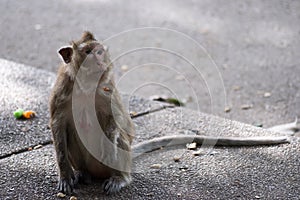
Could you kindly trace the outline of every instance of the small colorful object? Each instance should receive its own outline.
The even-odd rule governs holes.
[[[22,109],[17,109],[13,114],[16,119],[18,119],[22,118],[29,119],[35,117],[35,112],[31,110],[25,111]]]
[[[33,118],[35,116],[35,112],[31,110],[27,111],[26,110],[23,114],[23,117],[27,119]]]
[[[23,116],[24,110],[22,109],[17,109],[13,114],[15,118],[19,119],[20,118]]]

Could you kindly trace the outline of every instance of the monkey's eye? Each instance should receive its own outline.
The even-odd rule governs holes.
[[[92,50],[86,50],[85,52],[86,54],[90,54]]]
[[[97,51],[97,54],[101,55],[103,52],[103,50],[101,49]]]

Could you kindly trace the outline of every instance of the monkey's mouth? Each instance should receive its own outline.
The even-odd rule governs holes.
[[[108,67],[106,63],[104,61],[98,60],[90,62],[91,61],[86,60],[85,63],[84,61],[80,67],[80,71],[83,71],[81,72],[87,74],[85,75],[90,75],[95,73],[99,74],[97,73],[105,73],[103,72],[107,71]]]

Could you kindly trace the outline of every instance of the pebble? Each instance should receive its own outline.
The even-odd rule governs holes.
[[[183,75],[178,75],[174,78],[177,80],[184,80],[185,78],[185,76]]]
[[[128,66],[126,65],[122,65],[121,68],[122,71],[127,71],[128,70]]]
[[[41,30],[42,28],[41,24],[35,24],[34,26],[35,30]]]
[[[216,151],[212,151],[208,154],[210,155],[214,155],[219,153]]]
[[[246,110],[247,110],[253,107],[253,105],[245,104],[241,106],[241,109]]]
[[[224,113],[225,112],[227,113],[231,111],[231,108],[228,106],[227,105],[224,109]]]
[[[56,196],[60,198],[64,198],[66,195],[63,193],[59,192],[59,194],[58,192]]]
[[[159,169],[163,166],[160,164],[154,164],[149,167],[155,169]]]
[[[240,89],[243,87],[240,86],[233,86],[233,90],[236,91],[242,90]]]
[[[33,147],[34,150],[38,149],[42,147],[42,145],[37,145]]]
[[[264,92],[264,97],[267,98],[271,96],[271,93],[267,92],[265,94]]]
[[[150,196],[154,196],[154,193],[148,193],[145,195]]]
[[[194,143],[190,143],[186,145],[187,149],[192,150],[196,149],[197,147],[197,143],[193,142]]]
[[[197,151],[195,151],[192,153],[194,156],[198,156],[204,153],[200,150]]]
[[[134,111],[130,111],[130,116],[136,116],[137,114],[138,113]]]
[[[254,123],[253,125],[257,127],[263,127],[263,124],[261,123]]]
[[[173,158],[174,162],[179,162],[180,160],[180,156],[174,156]]]
[[[21,130],[23,132],[27,132],[29,129],[29,127],[22,127]]]
[[[180,166],[179,169],[184,171],[188,169],[188,166],[186,165],[182,166]]]

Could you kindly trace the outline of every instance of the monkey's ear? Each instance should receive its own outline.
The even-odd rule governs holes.
[[[72,47],[68,46],[66,47],[62,47],[62,48],[58,50],[58,52],[61,56],[63,60],[66,64],[70,63],[72,59],[73,50]]]
[[[82,36],[82,39],[84,42],[92,40],[96,40],[94,37],[94,36],[91,32],[87,31],[85,31]]]

